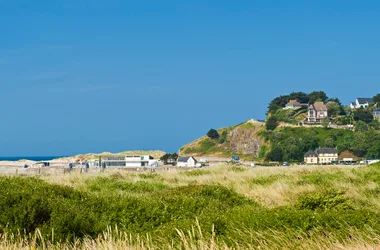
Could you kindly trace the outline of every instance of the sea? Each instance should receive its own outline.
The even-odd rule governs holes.
[[[0,156],[0,161],[16,161],[23,160],[40,161],[49,161],[54,159],[66,157],[64,156],[16,156],[6,157]]]

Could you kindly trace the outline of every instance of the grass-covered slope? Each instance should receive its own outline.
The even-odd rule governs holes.
[[[259,158],[264,154],[267,146],[260,134],[260,133],[264,128],[264,124],[250,120],[239,125],[218,129],[219,139],[212,139],[206,136],[203,137],[182,147],[180,150],[180,155],[205,156],[231,157],[232,154],[237,154],[244,158],[250,158],[248,159]]]
[[[380,247],[380,164],[367,167],[353,168],[332,167],[262,168],[250,169],[225,165],[207,169],[187,172],[152,174],[143,174],[122,172],[106,173],[98,176],[82,175],[70,175],[55,177],[32,178],[28,177],[0,177],[0,248],[29,249],[36,243],[59,249],[75,246],[79,249],[110,248],[151,248],[166,249],[170,248],[195,249],[241,248],[250,249],[254,246],[261,249],[311,249]]]

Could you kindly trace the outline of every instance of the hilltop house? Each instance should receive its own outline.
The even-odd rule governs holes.
[[[306,103],[301,103],[296,100],[290,100],[286,105],[284,108],[285,109],[298,109],[304,106],[308,106],[308,104]]]
[[[380,121],[380,109],[376,109],[378,110],[373,111],[373,117],[378,120]]]
[[[177,166],[180,167],[196,167],[197,161],[195,158],[190,156],[191,157],[180,157],[182,156],[178,157],[177,162]]]
[[[314,151],[310,151],[305,154],[304,157],[304,162],[307,164],[330,164],[333,162],[337,162],[338,160],[338,153],[336,148],[319,148]]]
[[[357,98],[355,102],[351,102],[350,105],[350,107],[351,109],[366,108],[371,104],[373,103],[373,99],[371,98]]]
[[[326,105],[322,102],[315,102],[315,103],[310,105],[309,107],[307,119],[307,122],[317,123],[321,122],[325,119],[328,118],[328,109]]]

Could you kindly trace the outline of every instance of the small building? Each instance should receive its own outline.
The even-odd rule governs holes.
[[[197,163],[197,160],[193,157],[192,156],[188,157],[180,157],[182,156],[178,157],[177,162],[177,166],[180,167],[196,167]]]
[[[379,121],[380,121],[380,109],[376,109],[378,110],[373,111],[373,117]]]
[[[344,151],[340,153],[338,158],[339,162],[339,163],[348,164],[353,163],[357,163],[355,162],[359,159],[358,158],[356,155],[349,151]]]
[[[336,148],[319,148],[314,151],[310,151],[305,154],[304,157],[304,162],[307,164],[330,164],[334,162],[338,162],[338,153]]]
[[[155,162],[153,157],[151,156],[145,155],[147,156],[126,156],[125,159],[125,166],[128,167],[149,167]]]
[[[351,102],[350,104],[350,108],[352,109],[367,108],[368,108],[369,105],[373,103],[373,99],[371,98],[357,98],[355,102]]]
[[[314,123],[321,123],[324,119],[328,118],[328,109],[326,105],[322,102],[315,102],[315,103],[310,105],[309,108],[307,119],[307,122]]]
[[[306,103],[301,103],[296,100],[290,100],[286,105],[284,108],[285,109],[298,109],[305,106],[307,107],[309,105]]]

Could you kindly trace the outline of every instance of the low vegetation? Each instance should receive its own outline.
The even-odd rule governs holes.
[[[380,164],[355,168],[332,167],[250,168],[224,165],[192,171],[153,173],[134,173],[119,171],[113,171],[95,175],[74,174],[61,176],[32,177],[0,177],[0,249],[29,249],[33,248],[80,249],[217,249],[237,248],[248,249],[324,249],[328,248],[343,249],[362,249],[380,246]]]

